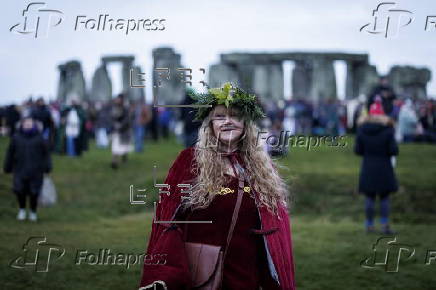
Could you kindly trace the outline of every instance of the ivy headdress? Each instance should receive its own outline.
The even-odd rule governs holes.
[[[203,107],[198,107],[195,117],[195,121],[201,121],[206,118],[211,110],[218,105],[224,105],[228,108],[231,106],[239,109],[241,114],[244,119],[255,121],[265,117],[261,107],[257,101],[257,97],[255,95],[247,93],[241,89],[232,85],[229,81],[220,88],[210,88],[207,93],[197,93],[193,90],[189,90],[187,93],[195,101],[194,105],[200,105]],[[209,107],[205,106],[209,105]]]

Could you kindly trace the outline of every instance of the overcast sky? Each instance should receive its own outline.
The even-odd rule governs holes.
[[[389,38],[358,31],[363,25],[373,21],[372,12],[381,1],[363,0],[348,1],[344,0],[328,1],[308,0],[304,1],[264,0],[231,1],[155,0],[92,1],[87,0],[65,1],[45,1],[48,9],[62,10],[64,19],[61,24],[50,29],[47,38],[9,32],[12,26],[23,21],[21,14],[24,8],[33,1],[7,0],[2,3],[0,22],[1,46],[0,50],[1,70],[0,104],[15,102],[19,103],[30,95],[42,95],[55,98],[58,82],[58,65],[72,59],[80,60],[88,86],[102,55],[121,54],[134,54],[138,63],[150,76],[152,60],[151,52],[154,47],[171,46],[181,55],[184,66],[197,70],[218,62],[220,53],[236,52],[337,51],[352,53],[369,53],[371,63],[377,66],[379,73],[387,73],[392,65],[403,65],[426,66],[436,73],[436,31],[425,31],[426,16],[436,14],[436,0],[396,1],[398,9],[413,11],[413,23],[400,29],[398,36]],[[127,35],[121,31],[74,30],[76,16],[81,15],[98,20],[99,14],[107,14],[114,19],[166,18],[164,31],[134,31]],[[428,87],[430,95],[436,95],[436,84],[434,76]],[[110,75],[115,75],[119,67],[110,67]],[[195,82],[201,80],[200,75],[193,74]],[[115,80],[115,89],[121,85]]]

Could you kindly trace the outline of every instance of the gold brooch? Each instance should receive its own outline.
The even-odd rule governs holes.
[[[230,193],[232,193],[235,191],[229,188],[221,188],[220,192],[218,192],[218,194],[223,195]]]
[[[229,193],[234,193],[234,190],[233,190],[229,188],[221,188],[220,192],[216,193],[220,195],[225,195]],[[249,188],[251,187],[244,187],[243,190],[244,192],[249,193],[251,189]]]

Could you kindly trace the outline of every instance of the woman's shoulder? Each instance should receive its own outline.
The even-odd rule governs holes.
[[[179,169],[186,169],[191,168],[193,163],[194,157],[195,148],[193,147],[189,147],[179,152],[179,153],[174,162],[172,167]]]
[[[185,181],[193,179],[193,168],[194,164],[193,163],[194,150],[190,148],[186,148],[180,152],[175,160],[171,166],[165,183],[172,183],[177,184],[186,183]]]
[[[176,161],[177,160],[192,160],[194,158],[195,148],[193,147],[188,147],[181,151],[177,157]]]

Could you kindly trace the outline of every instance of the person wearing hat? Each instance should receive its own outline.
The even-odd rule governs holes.
[[[365,224],[367,232],[375,232],[374,221],[376,195],[380,198],[380,216],[381,232],[384,234],[392,234],[396,232],[390,228],[389,221],[390,203],[389,198],[389,194],[398,191],[398,183],[391,160],[392,156],[398,155],[399,151],[395,138],[394,123],[392,119],[385,115],[381,98],[378,96],[370,107],[369,114],[359,119],[354,150],[356,154],[363,156],[359,180],[359,192],[365,194],[365,207],[366,219]]]
[[[204,94],[191,93],[199,107],[195,119],[202,121],[196,144],[182,151],[173,164],[165,181],[168,186],[165,192],[160,194],[153,221],[151,234],[144,263],[140,289],[184,289],[261,289],[296,289],[295,282],[290,222],[288,214],[289,195],[286,184],[280,176],[275,165],[261,144],[257,144],[256,134],[258,130],[254,121],[264,117],[262,110],[258,104],[255,96],[247,93],[227,82],[223,87],[210,89]],[[158,255],[160,262],[153,263],[153,258]],[[210,250],[219,248],[220,252]]]

